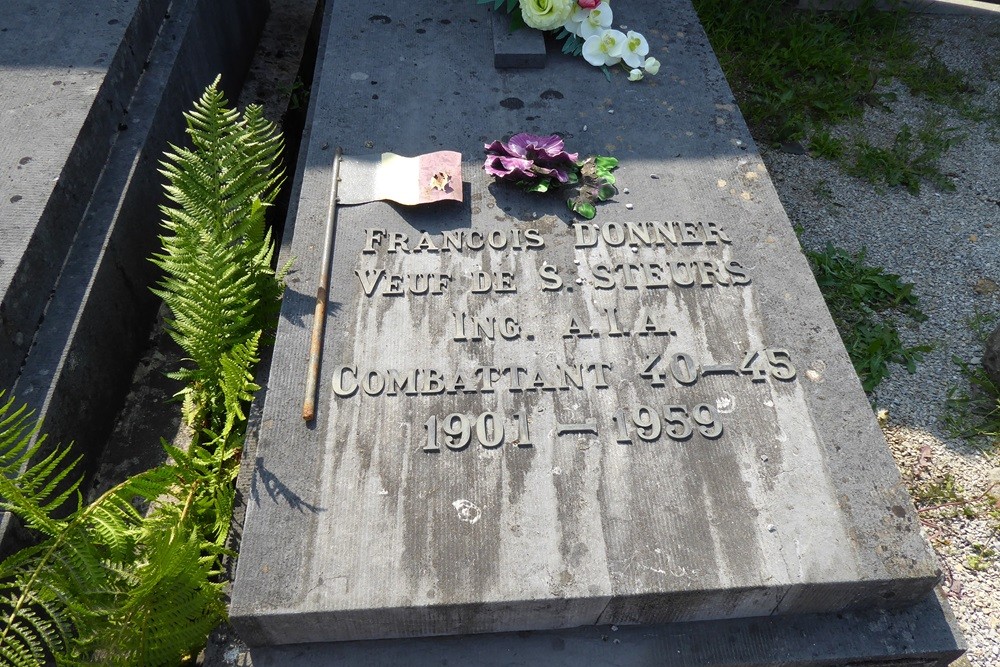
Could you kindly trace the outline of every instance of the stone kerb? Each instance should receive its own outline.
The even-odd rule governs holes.
[[[229,91],[238,91],[267,9],[261,0],[178,0],[172,3],[147,0],[132,4],[104,1],[85,12],[62,1],[14,2],[0,7],[0,82],[0,113],[6,119],[0,129],[0,213],[0,383],[44,421],[49,443],[71,444],[84,459],[80,470],[93,470],[146,340],[158,300],[148,291],[156,274],[148,258],[156,247],[162,179],[157,169],[164,150],[185,140],[183,113],[220,72]],[[20,542],[9,513],[0,513],[0,551],[13,548]]]

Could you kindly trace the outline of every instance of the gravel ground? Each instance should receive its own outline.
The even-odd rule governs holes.
[[[955,184],[954,192],[943,192],[926,183],[916,197],[901,187],[880,188],[845,174],[835,162],[765,149],[762,154],[791,221],[803,228],[802,245],[821,251],[828,242],[852,251],[866,249],[867,263],[880,266],[914,284],[926,322],[908,322],[900,333],[906,345],[928,343],[934,346],[912,375],[898,365],[874,393],[876,409],[887,411],[885,433],[900,469],[918,500],[921,490],[952,477],[969,500],[989,491],[1000,497],[1000,457],[975,449],[963,440],[950,437],[942,416],[950,387],[968,387],[953,356],[978,364],[983,345],[969,321],[978,314],[1000,314],[1000,183],[996,165],[1000,164],[1000,128],[994,123],[970,121],[946,106],[911,97],[901,85],[877,91],[897,95],[891,111],[869,108],[860,124],[839,127],[832,133],[852,144],[859,136],[884,147],[906,122],[916,128],[927,118],[941,118],[944,127],[956,127],[967,139],[944,154],[939,169]],[[977,562],[979,569],[968,567],[987,548],[1000,553],[1000,510],[984,500],[969,506],[976,516],[967,517],[960,506],[921,511],[925,529],[941,560],[945,589],[969,645],[968,662],[977,667],[995,667],[1000,664],[1000,562],[994,557]],[[979,104],[1000,104],[1000,11],[994,16],[920,16],[915,26],[921,39],[950,67],[967,72]]]
[[[916,490],[953,478],[966,498],[976,499],[996,483],[995,494],[1000,496],[1000,458],[981,452],[963,441],[949,437],[941,419],[949,389],[966,382],[952,356],[975,362],[982,356],[982,342],[968,322],[979,313],[1000,314],[1000,182],[994,165],[1000,164],[1000,126],[970,121],[947,107],[911,98],[903,87],[880,90],[897,94],[891,112],[870,108],[861,123],[836,129],[834,133],[852,143],[861,135],[882,146],[906,123],[918,127],[925,118],[939,116],[947,127],[958,127],[966,139],[943,157],[940,169],[955,183],[955,192],[942,192],[926,184],[916,196],[901,188],[879,188],[847,175],[833,162],[761,148],[776,188],[792,222],[803,227],[802,242],[809,249],[821,249],[829,242],[852,251],[867,249],[867,260],[913,283],[927,321],[910,323],[901,331],[906,345],[929,343],[934,346],[912,375],[897,366],[873,396],[878,409],[887,411],[885,433],[905,479]],[[1000,552],[1000,511],[983,500],[970,504],[975,516],[968,516],[957,506],[922,511],[926,533],[938,552],[945,575],[943,585],[969,645],[968,662],[975,667],[1000,666],[1000,559],[987,557],[974,569],[969,567],[971,557],[981,557],[974,544]],[[967,72],[981,102],[1000,110],[1000,11],[994,16],[929,16],[915,20],[921,37],[948,66]],[[286,107],[307,20],[317,0],[272,0],[273,13],[241,102],[260,101],[272,112]],[[247,664],[238,641],[223,629],[208,648],[207,665]]]

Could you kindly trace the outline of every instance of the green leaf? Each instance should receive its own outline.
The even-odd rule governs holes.
[[[575,201],[571,199],[567,201],[568,207],[575,213],[587,220],[592,220],[596,214],[596,208],[592,203],[585,201]]]
[[[151,259],[165,274],[154,293],[161,297],[172,313],[167,322],[169,335],[185,350],[188,365],[180,371],[188,385],[183,391],[185,420],[197,429],[223,430],[229,413],[223,389],[227,371],[221,362],[227,353],[270,327],[277,313],[284,283],[271,266],[275,248],[264,218],[283,180],[280,157],[283,146],[281,136],[259,106],[250,105],[242,116],[234,109],[229,109],[216,80],[186,116],[193,148],[172,147],[162,166],[168,182],[162,250]]]
[[[595,167],[600,171],[609,171],[618,167],[620,161],[616,158],[611,156],[594,156]]]
[[[556,35],[556,39],[564,40],[562,47],[562,53],[573,56],[580,56],[582,53],[583,40],[562,28]]]
[[[607,183],[600,186],[597,192],[597,196],[601,201],[605,201],[609,199],[615,195],[617,191],[613,185]]]

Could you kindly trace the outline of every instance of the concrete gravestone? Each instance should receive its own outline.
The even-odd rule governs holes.
[[[658,77],[635,85],[617,72],[610,81],[582,60],[550,55],[545,70],[494,71],[487,14],[468,1],[432,9],[387,1],[341,7],[324,37],[328,49],[313,91],[312,126],[290,252],[298,264],[283,309],[253,475],[232,609],[236,629],[251,643],[278,644],[754,617],[912,604],[927,597],[939,575],[886,447],[786,218],[690,6],[636,0],[620,6],[615,20],[639,25],[665,66]],[[339,208],[318,419],[308,426],[299,418],[315,278],[336,145],[345,148],[344,183],[351,179],[350,155],[462,150],[465,201],[413,209],[381,203]],[[564,134],[570,151],[616,155],[619,195],[588,222],[574,219],[558,196],[526,195],[492,183],[479,166],[483,143],[520,131]]]

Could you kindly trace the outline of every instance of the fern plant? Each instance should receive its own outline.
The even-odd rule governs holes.
[[[249,107],[243,116],[228,108],[215,80],[186,118],[193,149],[174,147],[161,165],[168,180],[162,252],[152,258],[165,274],[156,291],[173,311],[167,330],[186,352],[188,366],[171,375],[187,382],[183,394],[185,418],[196,430],[187,452],[163,443],[173,461],[128,479],[86,505],[67,447],[42,455],[44,437],[23,407],[15,410],[13,398],[0,406],[0,508],[19,515],[39,540],[0,563],[0,667],[39,667],[43,665],[175,665],[191,657],[226,614],[223,592],[223,558],[234,556],[225,549],[232,511],[245,404],[257,388],[252,375],[262,337],[276,316],[284,273],[272,270],[273,243],[264,223],[265,208],[273,202],[283,176],[278,160],[283,140],[257,107]]]
[[[94,501],[84,505],[79,490],[81,477],[73,477],[76,461],[68,461],[69,448],[58,448],[32,465],[44,442],[23,406],[15,410],[13,398],[0,407],[0,508],[17,513],[42,539],[0,563],[0,665],[37,667],[44,664],[173,665],[203,642],[209,630],[226,617],[221,585],[216,576],[220,537],[206,535],[193,514],[199,488],[185,473],[190,466],[166,465],[141,473],[110,489]],[[67,500],[75,506],[63,519]],[[139,509],[152,504],[148,515]]]
[[[172,147],[160,169],[168,181],[165,192],[170,203],[163,206],[165,235],[161,236],[163,250],[151,260],[166,273],[154,292],[164,300],[173,315],[167,322],[169,334],[186,351],[188,366],[170,375],[187,383],[183,391],[185,419],[191,426],[219,432],[226,426],[227,396],[245,396],[255,390],[231,369],[244,367],[247,359],[254,356],[260,333],[274,320],[283,286],[283,271],[276,273],[272,267],[274,245],[265,221],[265,211],[276,196],[283,178],[279,158],[284,142],[273,124],[264,119],[261,107],[250,105],[242,116],[228,106],[216,80],[185,116],[193,148]],[[227,379],[239,383],[224,390]]]

